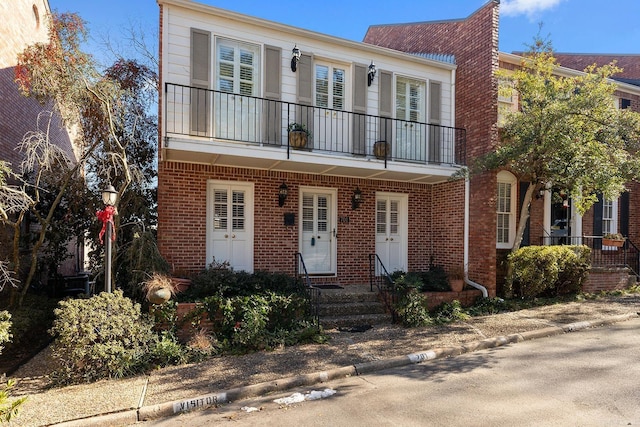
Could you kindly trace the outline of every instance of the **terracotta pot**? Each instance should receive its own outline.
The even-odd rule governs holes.
[[[385,158],[389,158],[391,153],[391,148],[390,143],[389,143],[385,141],[377,141],[374,145],[374,153],[375,157],[381,160],[384,160]]]
[[[162,304],[168,301],[171,297],[171,293],[170,289],[166,288],[161,288],[149,293],[148,298],[149,302],[153,304]]]
[[[301,149],[306,147],[308,136],[306,132],[302,131],[289,131],[289,144],[292,148],[297,149]]]

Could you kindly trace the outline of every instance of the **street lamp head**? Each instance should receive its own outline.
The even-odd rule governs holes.
[[[116,204],[117,198],[117,192],[113,186],[109,185],[106,189],[102,191],[102,199],[104,204],[108,206],[113,206]]]

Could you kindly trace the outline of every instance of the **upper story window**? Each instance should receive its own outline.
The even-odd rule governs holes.
[[[343,111],[346,107],[345,98],[346,74],[345,69],[330,65],[316,64],[315,69],[315,103],[317,107],[330,108]]]
[[[499,80],[498,85],[498,127],[503,127],[509,114],[518,111],[517,93],[513,87],[513,83],[505,80]]]
[[[618,200],[613,200],[604,198],[603,202],[602,225],[602,230],[603,234],[614,233],[618,233],[617,217],[618,219]]]
[[[216,88],[221,91],[226,92],[249,96],[259,96],[258,88],[260,60],[260,50],[259,46],[221,38],[217,40],[216,77]]]
[[[425,82],[401,77],[398,77],[396,81],[396,118],[402,120],[421,122],[425,122]]]
[[[512,249],[515,238],[515,233],[516,223],[515,219],[516,209],[516,187],[517,181],[514,175],[506,171],[500,171],[497,177],[497,190],[496,197],[497,205],[496,209],[497,217],[497,222],[496,247],[499,249]]]

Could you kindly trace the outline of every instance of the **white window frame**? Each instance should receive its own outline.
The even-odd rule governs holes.
[[[509,172],[505,171],[502,171],[497,174],[496,197],[496,249],[512,249],[515,240],[516,228],[516,220],[517,206],[516,202],[517,192],[517,180],[515,176]],[[508,241],[499,242],[498,228],[500,225],[499,217],[507,217],[508,223],[508,228],[506,228],[508,235]],[[501,205],[505,205],[501,202],[500,187],[505,185],[509,185],[509,199],[507,208],[509,210],[500,211],[499,209]]]
[[[260,96],[260,85],[262,73],[261,68],[262,54],[262,50],[260,45],[222,37],[215,37],[215,89],[221,91],[226,91],[221,88],[220,62],[221,64],[220,54],[221,46],[233,47],[234,51],[234,59],[233,64],[234,68],[233,83],[233,91],[228,93],[239,94],[245,96]],[[243,93],[240,90],[243,79],[240,69],[242,66],[240,58],[241,49],[253,53],[252,76],[251,80],[252,88],[251,94]]]
[[[613,200],[605,198],[604,197],[602,205],[603,206],[602,217],[602,229],[603,235],[610,233],[614,234],[619,232],[618,227],[618,199]]]
[[[338,63],[333,63],[321,61],[315,61],[313,69],[313,79],[314,101],[314,106],[343,111],[348,111],[350,108],[350,96],[349,77],[351,72],[348,66]],[[328,69],[327,104],[322,106],[318,102],[318,67],[325,67]],[[342,88],[343,92],[341,96],[336,95],[335,91],[334,70],[340,70],[343,74]],[[336,106],[336,100],[339,99],[342,101],[342,106]]]

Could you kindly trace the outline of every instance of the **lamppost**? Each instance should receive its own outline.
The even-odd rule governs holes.
[[[106,231],[105,251],[105,292],[112,293],[111,278],[112,241],[115,240],[115,234],[113,218],[117,212],[115,206],[118,194],[113,186],[109,185],[106,189],[102,191],[102,200],[105,205],[105,209],[97,213],[99,219],[103,222],[103,226],[99,236],[101,241]]]

